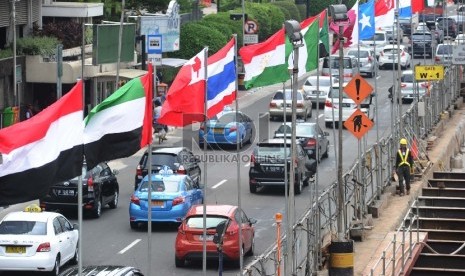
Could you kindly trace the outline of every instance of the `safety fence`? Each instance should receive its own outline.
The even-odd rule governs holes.
[[[391,180],[399,138],[404,136],[409,140],[409,144],[414,146],[417,153],[417,159],[415,163],[415,170],[420,173],[425,169],[428,163],[427,148],[425,140],[444,115],[445,111],[454,107],[453,102],[458,98],[461,75],[461,69],[456,66],[445,67],[445,75],[444,80],[432,82],[426,94],[417,96],[407,110],[393,122],[393,131],[381,138],[366,150],[343,175],[344,198],[343,233],[350,239],[352,233],[365,230],[364,219],[370,212],[370,207],[378,201],[391,184]],[[287,268],[289,275],[316,275],[318,271],[322,269],[330,254],[324,250],[326,241],[340,231],[337,228],[338,185],[337,180],[321,193],[310,209],[305,212],[293,227],[293,233],[294,241],[289,245],[286,235],[282,235],[281,248],[274,244],[260,256],[256,256],[254,260],[245,267],[242,274],[252,276],[284,275],[283,270],[284,265],[287,261],[287,246],[292,246],[292,268]],[[394,106],[402,108],[402,104]]]

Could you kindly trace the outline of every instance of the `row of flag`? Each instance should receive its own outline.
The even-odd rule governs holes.
[[[152,142],[152,128],[153,112],[152,107],[153,89],[152,85],[153,75],[151,67],[147,74],[128,82],[91,110],[87,117],[83,119],[83,84],[81,80],[63,97],[30,119],[0,130],[0,206],[15,204],[39,198],[45,195],[52,184],[60,181],[64,181],[80,175],[85,160],[89,169],[101,162],[130,156]],[[168,91],[158,123],[172,126],[184,126],[213,117],[234,101],[237,95],[237,80],[236,65],[237,57],[236,42],[233,37],[221,50],[207,58],[209,49],[204,49],[185,64],[180,70]],[[289,69],[293,64],[293,46],[282,29],[264,42],[242,47],[239,52],[245,67],[245,88],[259,87],[283,82],[290,79]],[[329,29],[327,11],[322,12],[301,22],[303,47],[298,48],[299,53],[298,70],[299,77],[308,72],[317,68],[320,56],[325,56],[329,51]],[[393,25],[393,0],[380,0],[375,3],[371,1],[358,7],[358,1],[348,14],[352,22],[362,22],[360,34],[366,35],[367,29],[378,24]],[[375,21],[364,18],[374,14]],[[416,6],[412,5],[412,11],[417,10]],[[357,20],[361,12],[361,21]]]

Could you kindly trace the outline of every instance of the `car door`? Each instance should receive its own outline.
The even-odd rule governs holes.
[[[201,173],[197,158],[195,157],[193,153],[188,150],[183,150],[182,153],[183,157],[181,157],[185,160],[184,162],[188,168],[188,174],[192,180],[196,183],[200,182]]]
[[[59,217],[54,217],[53,220],[53,225],[55,233],[55,239],[57,243],[58,248],[56,253],[57,255],[59,251],[60,252],[62,261],[61,264],[65,264],[63,263],[70,258],[69,255],[70,255],[71,247],[69,242],[69,238],[65,231],[64,231],[61,223],[59,219]]]
[[[114,195],[114,185],[112,182],[112,177],[114,177],[112,174],[111,170],[107,164],[102,162],[101,167],[100,175],[101,185],[101,190],[103,202],[103,204],[107,204],[109,201],[113,200],[112,196]]]
[[[62,256],[62,264],[67,261],[71,259],[74,255],[75,253],[75,249],[77,244],[77,240],[74,236],[73,228],[71,224],[67,219],[62,216],[57,217],[57,218],[61,225],[63,231],[62,234],[66,240],[65,241],[68,255],[64,256]]]
[[[325,135],[321,128],[320,128],[318,124],[316,124],[315,127],[315,131],[318,141],[319,150],[318,148],[320,160],[323,154],[327,149],[327,144],[325,140],[327,140]]]
[[[238,209],[237,208],[235,215],[235,219],[238,224],[241,228],[242,232],[242,241],[244,244],[244,253],[250,250],[251,245],[252,247],[253,233],[253,229],[249,222],[248,218],[242,210]]]

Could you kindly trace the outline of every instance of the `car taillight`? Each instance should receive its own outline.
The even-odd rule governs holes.
[[[303,108],[304,107],[303,103],[297,103],[296,107],[299,108]]]
[[[401,83],[401,88],[403,88],[407,86],[405,83]]]
[[[140,205],[140,199],[136,196],[132,195],[130,199],[131,203],[135,204],[136,205]]]
[[[51,246],[49,242],[45,242],[45,243],[40,244],[37,249],[36,252],[50,252],[51,250]]]
[[[270,102],[269,107],[277,107],[277,104],[273,102]]]
[[[140,165],[138,165],[136,169],[136,175],[138,176],[142,176],[142,169]]]
[[[423,88],[428,88],[428,84],[427,83],[423,83],[419,85]]]
[[[235,126],[231,126],[229,129],[230,134],[232,132],[236,132],[237,131],[237,127]]]
[[[325,101],[325,106],[331,108],[333,108],[334,107],[331,101]]]
[[[328,73],[322,73],[322,76],[330,76],[330,74]]]
[[[255,164],[256,160],[255,156],[253,155],[255,154],[251,154],[250,162],[252,165]]]
[[[186,174],[186,171],[183,165],[180,165],[177,170],[177,174]]]
[[[344,74],[344,77],[352,77],[353,76],[352,73],[347,73],[349,74]]]
[[[401,56],[405,56],[405,52],[402,52]]]
[[[184,202],[184,197],[178,197],[174,198],[172,202],[172,206],[175,206],[180,204]]]
[[[316,139],[310,138],[307,142],[307,146],[315,146],[316,144]]]
[[[91,177],[89,177],[87,181],[88,190],[89,192],[93,192],[94,191],[93,178]]]
[[[370,55],[370,57],[368,57],[368,63],[370,63],[374,60],[373,59]]]
[[[440,59],[437,55],[435,58],[435,61],[439,62],[440,60]]]

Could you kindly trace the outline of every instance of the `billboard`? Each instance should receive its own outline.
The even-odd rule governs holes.
[[[93,27],[93,41],[92,64],[94,65],[117,62],[118,52],[119,34],[120,24],[95,24]],[[120,62],[129,62],[134,61],[135,39],[135,24],[131,23],[124,23],[123,26],[121,50]]]

